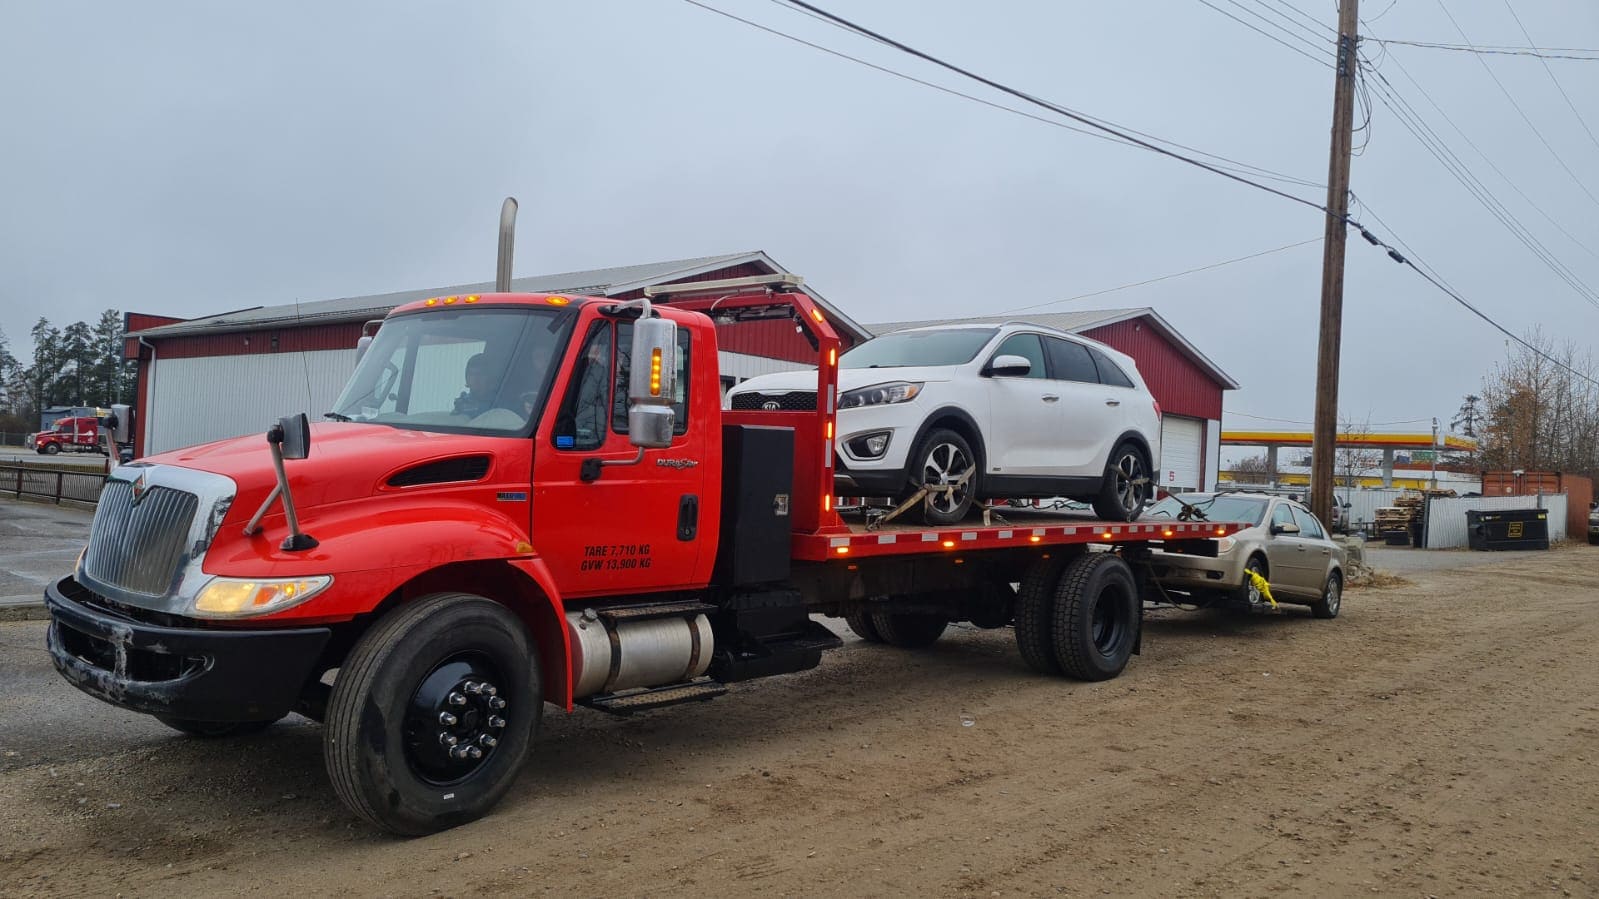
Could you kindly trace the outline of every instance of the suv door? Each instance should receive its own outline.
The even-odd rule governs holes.
[[[1109,444],[1122,432],[1120,412],[1115,407],[1107,404],[1094,360],[1088,347],[1065,338],[1045,337],[1051,368],[1051,379],[1060,398],[1056,404],[1060,410],[1053,475],[1101,478],[1112,448]]]
[[[1005,337],[983,364],[991,413],[990,433],[984,435],[988,473],[1006,476],[1043,476],[1053,472],[1054,445],[1060,436],[1059,388],[1048,377],[1048,368],[1040,335],[1022,332]],[[995,358],[1005,355],[1020,356],[1029,360],[1031,367],[1025,376],[999,376],[988,373]]]

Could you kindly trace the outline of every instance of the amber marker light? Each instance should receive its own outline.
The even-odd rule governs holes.
[[[1041,537],[1037,535],[1033,535],[1029,538],[1032,543],[1037,543],[1041,542]]]
[[[1164,531],[1164,536],[1169,537],[1174,536],[1174,532],[1168,529]]]
[[[443,300],[444,304],[448,305],[453,304],[459,299],[455,296],[450,296]]]
[[[1101,535],[1105,539],[1110,539],[1114,536],[1110,532],[1106,532]]]
[[[826,422],[825,429],[825,439],[831,440],[833,436],[833,422],[830,420]]]
[[[464,298],[464,302],[470,304],[475,303],[479,300],[479,296],[475,295],[469,295]]]
[[[435,306],[439,301],[435,298],[430,298],[426,300],[425,305],[430,307]]]
[[[652,350],[650,368],[650,396],[661,396],[662,357],[662,349],[658,347]]]
[[[833,366],[837,364],[837,349],[829,349],[829,365]]]
[[[1219,527],[1215,529],[1217,535],[1225,535],[1226,531],[1226,527]]]
[[[550,305],[561,306],[567,305],[571,302],[567,297],[561,296],[548,296],[545,300],[546,303]]]
[[[825,320],[820,310],[813,308],[811,311],[811,315],[816,322],[821,323]]]
[[[942,542],[942,546],[947,549],[955,547],[955,542],[952,540],[945,540]]]
[[[850,551],[850,547],[846,546],[840,546],[835,548],[838,555],[847,555]]]

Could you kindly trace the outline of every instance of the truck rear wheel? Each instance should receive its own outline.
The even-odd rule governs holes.
[[[1132,572],[1122,559],[1110,553],[1090,553],[1076,557],[1066,567],[1055,590],[1053,616],[1053,649],[1061,671],[1069,677],[1090,681],[1106,680],[1117,676],[1126,667],[1137,639],[1142,606]]]
[[[879,612],[872,615],[873,625],[883,641],[890,645],[902,648],[922,648],[935,642],[947,628],[948,620],[942,616],[910,613],[885,613]]]
[[[846,621],[849,627],[857,636],[870,643],[881,643],[885,641],[873,621],[873,615],[863,608],[846,614]]]
[[[326,722],[323,756],[336,793],[350,810],[376,826],[401,835],[421,835],[446,829],[484,816],[508,790],[522,769],[541,717],[543,697],[537,652],[517,615],[494,601],[466,593],[442,593],[420,598],[391,612],[361,638],[341,667],[334,684]]]
[[[1032,564],[1022,578],[1015,602],[1014,626],[1017,645],[1024,662],[1033,670],[1043,674],[1059,674],[1061,670],[1052,647],[1053,608],[1056,586],[1066,560],[1057,559],[1040,559]]]

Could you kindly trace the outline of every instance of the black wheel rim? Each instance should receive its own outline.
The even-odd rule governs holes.
[[[1091,636],[1095,649],[1105,658],[1114,660],[1119,654],[1129,630],[1128,613],[1130,598],[1124,591],[1111,586],[1102,593],[1095,604],[1091,622]]]
[[[926,487],[938,487],[956,484],[972,468],[972,463],[966,451],[953,443],[944,442],[934,445],[929,451],[922,465],[922,485]],[[925,501],[928,507],[936,512],[947,515],[954,514],[966,503],[971,487],[971,479],[967,479],[953,490],[942,490],[930,492]]]
[[[512,698],[502,691],[503,681],[490,661],[480,653],[470,652],[453,655],[438,663],[422,678],[407,707],[402,733],[405,760],[417,776],[433,784],[448,784],[464,780],[491,760],[503,736]]]
[[[1115,489],[1117,500],[1123,510],[1131,515],[1141,510],[1146,496],[1147,480],[1142,459],[1136,452],[1129,451],[1122,454],[1115,463],[1114,469]]]

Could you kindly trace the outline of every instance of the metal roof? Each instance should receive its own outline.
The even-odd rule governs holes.
[[[254,307],[131,332],[130,337],[160,338],[207,333],[254,330],[293,325],[307,325],[357,321],[381,317],[399,305],[433,296],[494,292],[492,281],[344,298],[317,300],[285,305]],[[657,262],[611,268],[530,276],[511,280],[512,293],[565,293],[593,296],[610,296],[743,264],[756,263],[774,273],[786,271],[761,250]],[[808,286],[801,288],[829,314],[830,319],[853,330],[861,340],[872,333],[838,310]]]
[[[1129,308],[1004,316],[992,316],[873,324],[868,326],[874,335],[918,327],[960,324],[1001,324],[1007,322],[1022,322],[1076,334],[1138,318],[1147,319],[1156,330],[1225,389],[1238,389],[1240,384],[1206,356],[1149,306]]]

